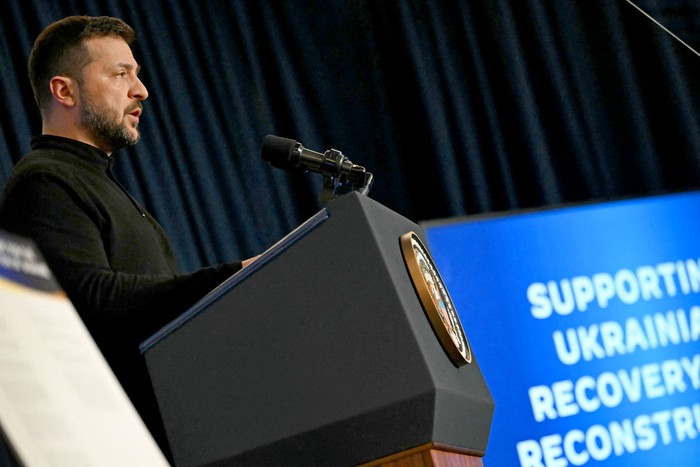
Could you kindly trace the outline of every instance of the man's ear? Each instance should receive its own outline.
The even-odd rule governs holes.
[[[54,76],[50,81],[50,88],[55,101],[61,105],[68,107],[74,107],[77,103],[76,97],[77,95],[77,83],[71,78],[64,76]]]

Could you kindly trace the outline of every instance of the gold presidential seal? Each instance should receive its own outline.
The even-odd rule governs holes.
[[[427,249],[416,234],[412,231],[401,235],[400,241],[403,257],[413,284],[423,308],[440,343],[454,365],[458,368],[472,362],[472,352],[459,318],[445,285]]]

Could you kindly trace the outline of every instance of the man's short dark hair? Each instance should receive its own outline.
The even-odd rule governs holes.
[[[30,54],[28,64],[29,76],[36,102],[41,110],[45,108],[52,99],[49,83],[54,76],[61,75],[79,79],[82,69],[90,60],[85,44],[87,40],[98,37],[105,37],[112,36],[122,38],[130,47],[136,37],[133,28],[120,19],[106,16],[95,17],[83,16],[72,16],[53,23],[43,30],[37,38]]]

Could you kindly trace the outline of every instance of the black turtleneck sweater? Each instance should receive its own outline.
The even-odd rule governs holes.
[[[43,135],[32,140],[32,150],[16,166],[6,188],[0,207],[0,228],[32,239],[40,249],[52,271],[79,313],[119,380],[149,428],[164,449],[162,427],[144,363],[139,351],[140,343],[184,311],[241,267],[240,261],[187,274],[178,273],[174,252],[166,235],[157,223],[114,178],[111,171],[114,159],[95,147],[65,138]]]

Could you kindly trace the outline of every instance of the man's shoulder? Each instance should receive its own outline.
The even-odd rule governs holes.
[[[75,167],[76,163],[75,159],[65,152],[48,149],[34,149],[22,157],[15,166],[14,172],[28,172],[58,170],[69,170]]]
[[[51,149],[43,148],[41,149],[34,149],[21,158],[14,168],[10,180],[17,181],[31,177],[42,176],[54,179],[70,179],[81,178],[90,167],[74,156],[67,152]]]
[[[18,189],[23,193],[30,191],[44,191],[49,187],[62,187],[59,189],[74,192],[83,192],[87,189],[86,185],[95,179],[95,175],[90,175],[90,168],[77,158],[69,153],[48,149],[34,149],[21,158],[14,168],[7,183],[1,193],[2,197],[0,204],[4,204],[9,196]]]

